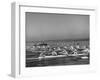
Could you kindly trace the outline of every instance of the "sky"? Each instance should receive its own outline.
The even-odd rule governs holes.
[[[27,42],[31,41],[44,40],[61,40],[65,39],[67,40],[72,39],[76,40],[74,39],[89,39],[89,15],[80,15],[76,14],[78,15],[72,14],[62,14],[46,13],[40,13],[26,12],[25,16],[26,18],[25,22],[26,21],[25,27],[26,25],[26,40]]]

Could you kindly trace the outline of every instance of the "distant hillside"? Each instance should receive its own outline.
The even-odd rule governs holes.
[[[47,44],[51,46],[65,46],[76,45],[78,42],[80,46],[84,45],[88,46],[89,44],[89,39],[81,39],[79,40],[48,40],[40,41],[26,42],[26,46],[32,46],[36,44],[46,43]]]

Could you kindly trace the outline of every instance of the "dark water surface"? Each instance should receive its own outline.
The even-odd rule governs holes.
[[[26,67],[33,67],[46,66],[52,66],[65,65],[76,65],[85,64],[89,64],[89,59],[84,59],[73,57],[58,57],[56,58],[45,58],[41,60],[40,61],[37,57],[37,59],[27,60],[26,63]]]

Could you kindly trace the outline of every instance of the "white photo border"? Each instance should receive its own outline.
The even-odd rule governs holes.
[[[93,9],[79,8],[75,8],[69,7],[65,8],[61,7],[54,7],[32,6],[32,4],[25,4],[13,3],[14,9],[12,10],[16,13],[13,13],[15,17],[14,17],[12,22],[14,22],[13,26],[15,26],[15,42],[13,42],[15,47],[15,55],[11,56],[14,58],[12,58],[13,60],[12,65],[13,63],[12,68],[13,68],[12,71],[12,75],[15,77],[29,76],[46,75],[55,75],[59,74],[63,75],[61,74],[77,73],[81,73],[82,71],[82,73],[86,72],[84,73],[91,72],[95,72],[96,70],[96,56],[97,56],[95,52],[95,38],[96,40],[95,31],[95,20],[96,22],[95,17],[96,17],[95,14],[96,9],[92,8]],[[32,12],[47,13],[64,14],[74,14],[85,15],[89,15],[90,17],[90,64],[88,65],[79,65],[63,66],[57,66],[53,67],[49,66],[45,67],[36,67],[26,68],[25,65],[25,12]],[[12,54],[14,54],[13,52]]]

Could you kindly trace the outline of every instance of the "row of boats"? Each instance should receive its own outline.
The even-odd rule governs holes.
[[[30,49],[30,50],[34,55],[34,53],[38,53],[39,55],[37,58],[41,60],[42,59],[51,58],[64,57],[74,57],[84,59],[88,59],[89,58],[89,54],[90,52],[89,48],[85,46],[82,48],[81,49],[79,45],[71,46],[65,46],[61,47],[57,46],[58,47],[52,47],[46,44],[40,44],[40,47],[37,49]]]

